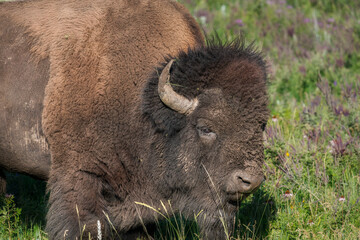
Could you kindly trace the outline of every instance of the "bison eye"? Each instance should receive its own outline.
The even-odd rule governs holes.
[[[216,133],[215,133],[209,128],[205,126],[197,126],[197,130],[199,134],[200,138],[201,137],[212,139],[215,139],[216,137]]]
[[[209,134],[213,132],[207,127],[199,127],[196,129],[199,129],[197,130],[203,134]]]

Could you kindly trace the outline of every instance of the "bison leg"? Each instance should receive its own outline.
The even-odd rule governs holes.
[[[80,171],[77,171],[73,173],[74,174],[62,176],[58,179],[55,173],[50,177],[48,187],[50,191],[49,208],[47,216],[47,221],[46,230],[49,235],[49,239],[81,239],[80,235],[87,239],[90,233],[92,238],[96,238],[98,231],[97,222],[100,221],[102,234],[104,236],[107,234],[108,230],[103,227],[107,225],[102,211],[105,210],[100,196],[101,192],[101,183],[95,175]],[[62,172],[70,171],[68,169]]]
[[[0,195],[2,195],[6,193],[6,177],[4,171],[0,169]]]

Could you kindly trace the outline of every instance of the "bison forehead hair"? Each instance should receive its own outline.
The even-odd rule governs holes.
[[[202,46],[194,49],[189,49],[180,53],[176,58],[171,70],[170,82],[173,89],[178,93],[189,99],[193,99],[199,96],[209,89],[221,89],[226,100],[231,107],[236,111],[248,112],[248,116],[255,112],[259,122],[266,122],[268,116],[266,87],[267,81],[266,65],[262,53],[255,48],[253,44],[246,46],[244,38],[240,36],[231,42],[223,42],[217,37],[213,38],[208,38],[206,46]],[[159,98],[157,88],[160,74],[171,57],[170,55],[166,62],[153,73],[145,89],[143,96],[143,112],[144,116],[150,118],[154,125],[157,131],[164,131],[166,134],[171,135],[184,127],[186,116],[170,109],[163,104]]]

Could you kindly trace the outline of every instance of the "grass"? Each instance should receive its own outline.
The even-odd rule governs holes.
[[[266,129],[265,154],[266,158],[264,169],[267,179],[260,189],[243,203],[239,210],[233,239],[360,239],[360,51],[360,2],[355,0],[320,0],[316,1],[302,0],[256,0],[252,1],[238,0],[181,0],[201,24],[205,32],[210,35],[216,31],[223,39],[232,40],[242,31],[249,42],[255,40],[255,44],[265,52],[269,67],[269,89],[271,118]],[[16,206],[11,205],[13,210],[17,207],[23,209],[11,235],[15,239],[46,239],[43,228],[46,200],[44,190],[32,196],[23,189],[16,192],[10,188],[8,193],[14,193]],[[165,221],[159,221],[155,239],[199,239],[197,225],[180,215],[173,216],[169,209],[169,215],[165,216]],[[9,231],[0,227],[0,239],[7,238]],[[9,215],[2,213],[0,220]],[[29,202],[34,202],[33,206],[29,207]]]
[[[39,240],[43,239],[47,239],[46,234],[43,229],[44,229],[47,197],[45,193],[45,183],[41,181],[33,179],[27,176],[7,173],[7,191],[8,193],[0,197],[0,239],[35,239]]]

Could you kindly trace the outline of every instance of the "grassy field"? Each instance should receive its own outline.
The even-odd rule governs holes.
[[[272,116],[266,129],[265,152],[266,157],[264,169],[267,179],[258,191],[244,202],[239,210],[237,223],[231,239],[360,239],[360,1],[354,0],[230,0],[226,1],[214,0],[182,0],[208,35],[218,34],[222,39],[230,41],[240,34],[244,34],[249,43],[253,41],[264,53],[268,62],[270,107]],[[45,184],[40,182],[35,183],[24,176],[10,175],[9,194],[2,198],[3,204],[0,210],[0,239],[48,239],[43,231],[44,217],[46,210]],[[161,222],[156,239],[198,239],[195,227],[178,216],[170,220]],[[11,182],[20,179],[21,184],[16,184]]]

